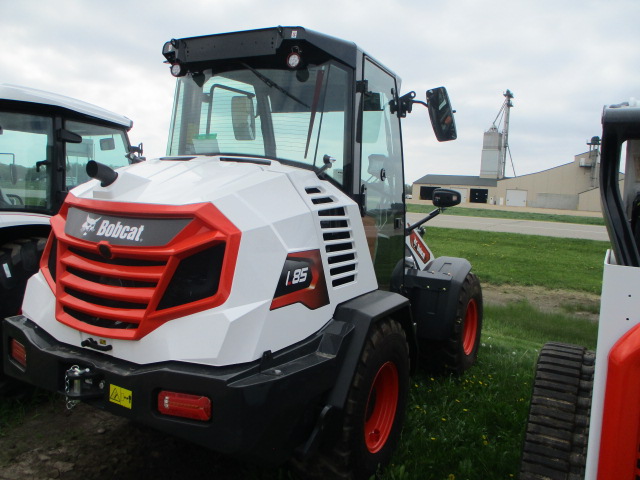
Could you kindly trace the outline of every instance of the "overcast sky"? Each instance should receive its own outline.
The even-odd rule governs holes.
[[[600,118],[602,106],[640,96],[640,0],[370,0],[366,1],[322,0],[318,2],[265,0],[102,1],[92,0],[0,0],[0,36],[3,53],[0,68],[0,82],[34,87],[78,98],[126,115],[133,120],[132,143],[144,142],[146,156],[162,156],[165,152],[175,82],[160,52],[165,41],[176,38],[282,25],[299,25],[354,42],[403,78],[402,94],[414,89],[423,100],[426,89],[445,84],[457,111],[458,141],[438,144],[429,126],[427,111],[418,105],[403,124],[407,183],[429,173],[479,175],[483,133],[491,126],[502,105],[506,88],[514,93],[509,143],[517,176],[572,162],[573,156],[588,150],[587,140],[601,133]],[[514,175],[509,163],[506,175]]]

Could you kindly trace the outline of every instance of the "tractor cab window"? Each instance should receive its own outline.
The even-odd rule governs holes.
[[[65,121],[65,128],[70,131],[82,137],[82,141],[78,143],[67,142],[65,146],[66,150],[66,188],[70,189],[91,179],[86,174],[86,165],[89,160],[94,160],[115,169],[130,164],[127,156],[129,147],[125,131],[100,125],[74,121]]]
[[[359,128],[361,140],[361,190],[364,194],[365,204],[365,214],[363,221],[371,255],[374,261],[380,288],[388,288],[391,274],[398,260],[403,258],[404,246],[404,226],[402,222],[404,211],[404,190],[401,141],[399,117],[390,111],[390,102],[396,98],[398,87],[394,77],[369,60],[365,58],[363,85],[367,86],[362,96],[360,108],[361,124]]]
[[[179,79],[167,153],[171,155],[239,155],[256,156],[297,163],[302,166],[322,168],[324,155],[328,155],[336,161],[326,174],[339,183],[343,183],[343,171],[350,152],[347,141],[350,107],[347,94],[350,90],[350,73],[336,62],[331,61],[318,65],[311,65],[299,70],[254,67],[243,63],[237,69],[218,72],[211,68],[198,75],[188,75]]]
[[[53,144],[53,122],[52,118],[20,113],[0,112],[0,210],[47,209],[51,207],[50,189],[51,175],[51,160]]]

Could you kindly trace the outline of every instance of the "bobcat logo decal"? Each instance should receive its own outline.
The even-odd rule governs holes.
[[[89,216],[91,215],[87,215],[85,222],[82,224],[81,228],[81,232],[83,236],[87,236],[87,233],[95,231],[97,221],[102,217],[99,217],[94,219]]]

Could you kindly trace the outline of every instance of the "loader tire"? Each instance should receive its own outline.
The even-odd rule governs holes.
[[[293,469],[300,479],[328,479],[361,480],[368,479],[380,469],[388,464],[399,440],[404,420],[409,384],[409,349],[404,330],[399,323],[391,319],[384,319],[372,326],[352,381],[345,406],[344,417],[338,440],[330,445],[323,446],[309,459],[292,461]]]
[[[547,343],[541,350],[537,364],[520,468],[520,480],[584,480],[587,447],[595,355],[583,347],[557,343]]]
[[[38,271],[40,258],[46,243],[46,237],[32,237],[15,240],[0,247],[0,326],[3,319],[17,314],[20,310],[26,287],[27,280]],[[20,390],[22,384],[5,376],[2,370],[0,360],[0,395],[7,396]],[[2,341],[0,343],[0,359],[3,354]]]
[[[473,366],[477,359],[480,342],[483,319],[483,301],[481,285],[476,275],[470,272],[465,278],[458,296],[457,308],[452,330],[449,338],[443,341],[419,340],[420,354],[420,363],[427,370],[434,373],[460,375]]]

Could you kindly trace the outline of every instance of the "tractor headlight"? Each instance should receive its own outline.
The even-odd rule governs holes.
[[[177,51],[175,43],[175,39],[170,41],[166,42],[163,47],[162,52],[163,56],[167,59],[168,62],[174,64],[177,52]]]

